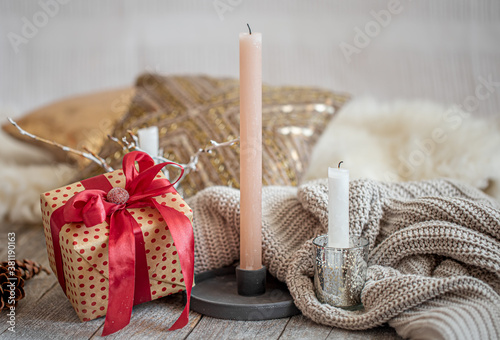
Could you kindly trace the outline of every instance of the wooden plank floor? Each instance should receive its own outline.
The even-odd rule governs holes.
[[[400,339],[393,329],[387,326],[365,331],[348,331],[317,324],[301,315],[282,319],[249,322],[217,319],[205,316],[191,311],[189,325],[179,331],[167,332],[168,328],[182,311],[182,296],[178,294],[139,305],[134,307],[131,322],[126,328],[106,338],[113,339],[248,339]],[[26,296],[16,307],[15,333],[8,330],[6,310],[0,313],[0,337],[7,339],[93,339],[100,338],[104,322],[104,318],[81,323],[57,282],[55,276],[43,273],[25,283]],[[16,259],[26,258],[31,259],[49,267],[45,246],[45,241],[41,225],[15,225],[4,223],[0,226],[0,252],[2,260],[7,258],[7,233],[12,232],[16,233]]]

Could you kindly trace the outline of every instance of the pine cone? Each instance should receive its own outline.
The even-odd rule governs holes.
[[[0,300],[1,309],[10,307],[15,305],[20,300],[25,297],[24,286],[24,280],[22,277],[22,273],[18,268],[13,271],[9,271],[8,267],[2,265],[0,268]]]
[[[39,264],[30,260],[25,259],[21,261],[17,260],[15,261],[14,270],[9,270],[8,262],[4,262],[0,263],[0,311],[6,308],[16,305],[18,301],[25,297],[24,284],[25,280],[29,280],[34,276],[40,273],[42,270],[50,274],[48,270]]]
[[[50,273],[46,268],[39,264],[33,261],[26,259],[21,260],[23,261],[17,260],[15,260],[15,267],[20,270],[23,279],[26,281],[40,273],[41,270],[45,271],[47,274],[51,274]],[[2,261],[1,266],[7,266],[7,262],[3,262]]]

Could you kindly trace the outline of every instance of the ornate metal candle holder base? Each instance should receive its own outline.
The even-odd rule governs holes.
[[[216,318],[238,320],[252,321],[282,318],[292,316],[300,313],[296,306],[285,284],[279,281],[268,273],[264,281],[259,279],[258,275],[240,270],[237,276],[234,267],[226,267],[198,274],[195,278],[196,284],[193,288],[191,298],[191,309],[199,313]],[[265,288],[262,292],[261,285],[265,284]],[[267,271],[264,266],[264,273]]]
[[[327,246],[328,239],[328,235],[321,235],[313,240],[315,261],[314,284],[316,295],[320,302],[351,310],[355,310],[363,308],[361,301],[361,292],[364,286],[366,278],[368,250],[368,242],[365,238],[351,237],[349,248],[333,248]]]

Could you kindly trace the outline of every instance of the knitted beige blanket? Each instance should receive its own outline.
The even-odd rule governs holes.
[[[326,180],[318,180],[299,187],[266,187],[263,191],[263,261],[270,273],[287,284],[297,306],[304,315],[321,324],[355,330],[372,328],[387,322],[403,337],[417,339],[500,339],[500,207],[498,203],[474,188],[451,180],[437,180],[401,183],[384,183],[367,180],[352,181],[350,185],[350,235],[365,236],[370,242],[369,266],[367,281],[362,293],[363,311],[352,312],[319,303],[313,290],[313,252],[311,239],[327,232],[327,215],[328,189]],[[225,187],[211,187],[198,194],[188,201],[195,213],[194,220],[196,251],[195,271],[200,272],[232,264],[239,256],[239,191]]]

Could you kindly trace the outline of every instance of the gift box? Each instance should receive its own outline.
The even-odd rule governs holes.
[[[192,229],[192,211],[161,172],[165,163],[156,166],[147,154],[140,152],[131,152],[124,157],[122,169],[65,186],[42,194],[41,199],[42,216],[50,265],[80,319],[86,321],[107,315],[103,335],[111,334],[129,323],[132,306],[144,302],[187,290],[188,302],[182,315],[172,328],[180,328],[187,323],[190,289],[193,283],[194,245]],[[115,195],[109,194],[112,189]]]

